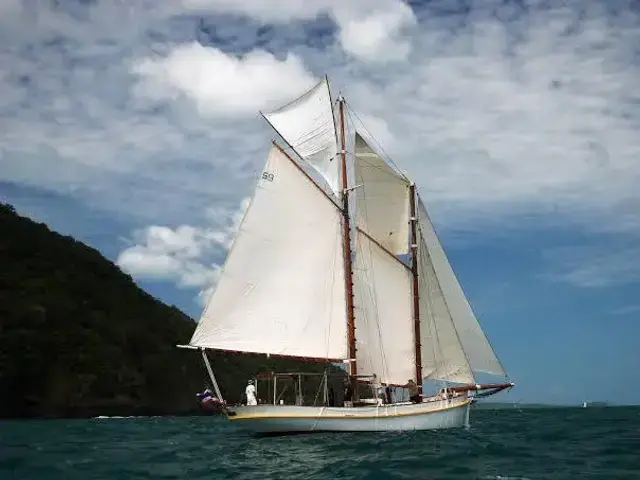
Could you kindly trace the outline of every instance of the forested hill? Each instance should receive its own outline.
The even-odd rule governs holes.
[[[70,237],[53,232],[44,225],[18,215],[12,206],[0,203],[0,417],[178,414],[198,411],[195,394],[204,387],[207,378],[199,352],[177,349],[174,345],[188,342],[195,327],[194,321],[174,306],[168,306],[140,289],[131,278],[96,250]],[[259,371],[300,369],[295,362],[237,355],[211,354],[220,385],[230,402],[238,401],[247,379]]]

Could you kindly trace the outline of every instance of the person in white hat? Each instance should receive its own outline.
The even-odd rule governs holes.
[[[249,405],[253,406],[257,405],[256,392],[256,388],[255,388],[253,380],[249,380],[247,386],[245,390],[245,393],[247,401],[247,405]]]

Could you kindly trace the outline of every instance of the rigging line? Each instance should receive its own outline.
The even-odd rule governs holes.
[[[387,158],[388,161],[407,182],[411,183],[411,182],[401,169],[397,166],[390,156],[376,139],[366,127],[364,123],[357,113],[345,99],[345,104],[348,108],[348,113],[353,112],[354,116],[358,119],[364,130],[373,140]],[[354,126],[355,128],[355,121]]]

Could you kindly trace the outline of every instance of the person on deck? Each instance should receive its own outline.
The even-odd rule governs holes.
[[[344,406],[346,407],[350,407],[354,404],[352,404],[353,396],[353,387],[352,383],[349,379],[345,379],[344,384]]]
[[[413,379],[409,379],[406,386],[408,388],[409,394],[409,398],[412,403],[421,403],[422,399],[421,395],[420,395],[418,386]]]
[[[384,390],[382,385],[378,380],[376,374],[374,374],[373,377],[372,384],[371,384],[375,393],[376,398],[377,402],[377,405],[380,406],[384,405],[385,401],[385,397]]]
[[[253,406],[257,405],[256,392],[256,388],[255,388],[253,380],[249,380],[245,392],[246,397],[248,406]]]

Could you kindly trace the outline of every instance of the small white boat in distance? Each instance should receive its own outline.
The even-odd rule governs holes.
[[[218,398],[223,399],[205,349],[291,358],[328,365],[314,397],[305,399],[301,373],[293,383],[278,381],[278,374],[268,374],[267,404],[227,406],[226,414],[235,424],[259,432],[370,431],[425,430],[468,426],[470,406],[474,398],[491,395],[513,386],[484,333],[450,265],[415,184],[380,153],[368,131],[346,121],[358,118],[340,95],[335,114],[327,77],[289,104],[263,116],[285,143],[273,141],[264,167],[216,286],[187,348],[200,349]],[[330,401],[329,384],[338,364],[346,366],[347,383],[353,392],[342,402]],[[379,394],[387,388],[405,387],[411,379],[412,402],[403,397],[392,399]],[[500,382],[480,384],[477,379],[478,372],[502,378]],[[424,381],[438,382],[431,397],[420,392]],[[295,399],[284,401],[283,392],[288,388],[296,390]],[[364,398],[367,388],[373,392],[371,398]]]

